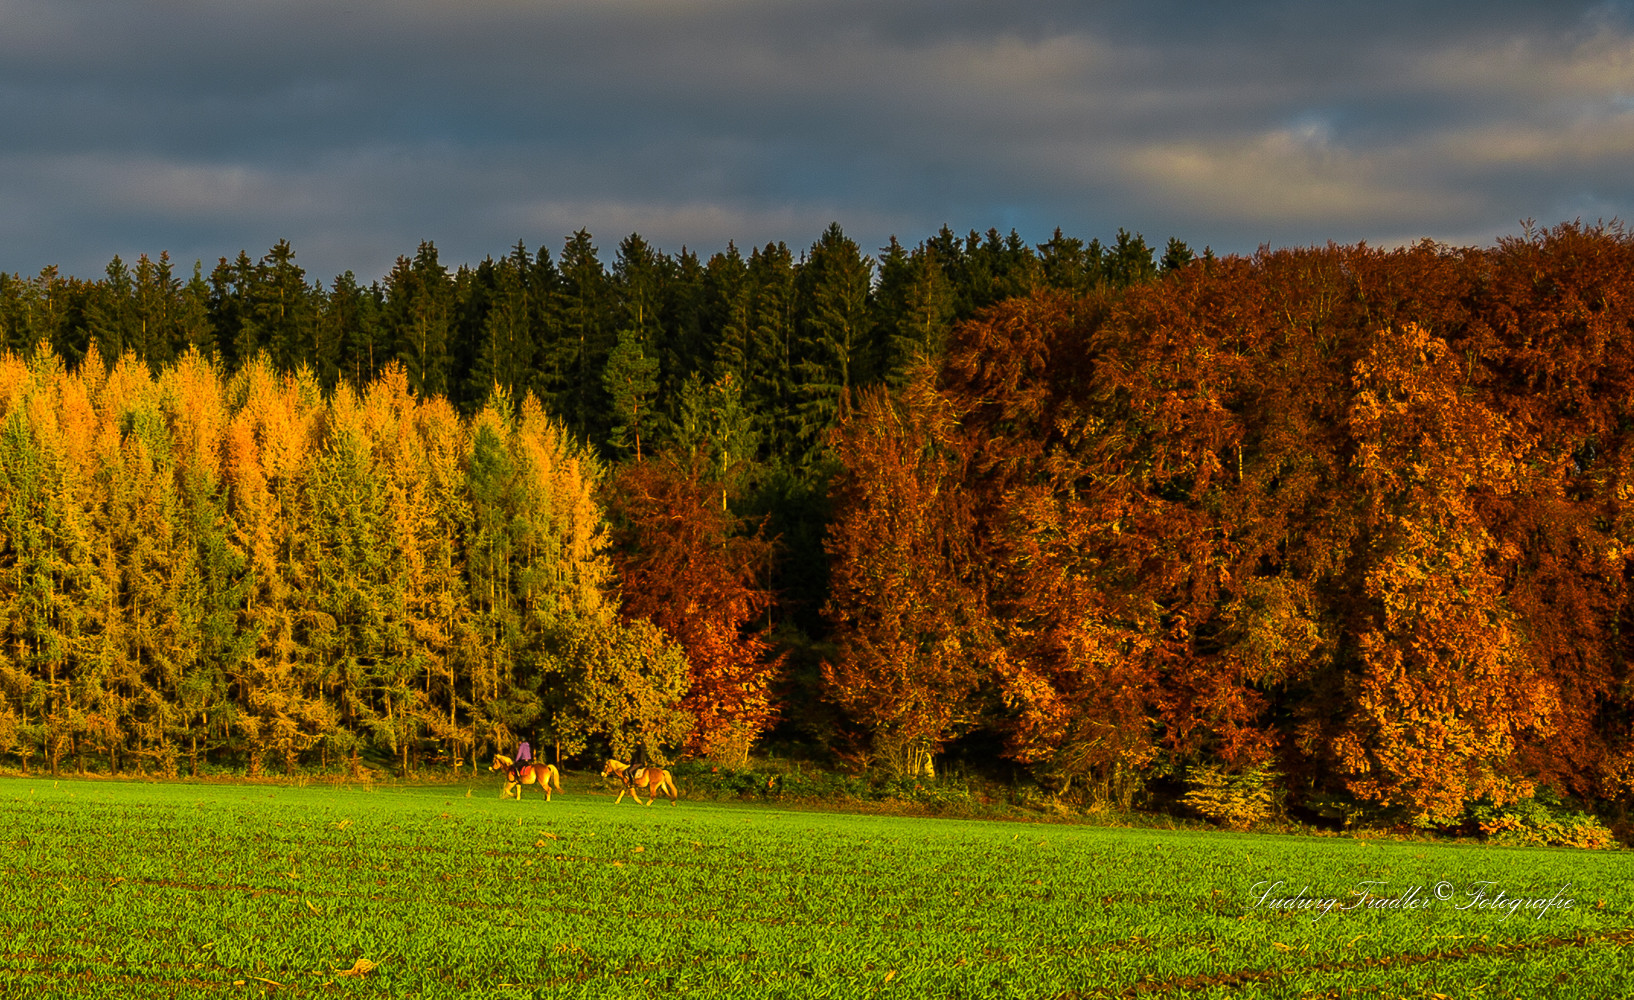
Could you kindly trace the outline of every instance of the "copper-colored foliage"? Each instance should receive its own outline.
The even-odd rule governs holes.
[[[1542,781],[1595,797],[1631,791],[1625,627],[1634,413],[1634,240],[1619,229],[1568,225],[1477,251],[1424,244],[1396,251],[1333,246],[1201,262],[1125,293],[1041,294],[1000,304],[955,331],[946,367],[894,406],[878,400],[844,430],[840,452],[848,467],[836,492],[832,614],[845,658],[830,673],[839,702],[880,732],[902,724],[871,703],[864,678],[900,686],[895,702],[966,706],[977,689],[994,693],[980,721],[1007,731],[1015,758],[1116,791],[1158,753],[1240,767],[1274,760],[1297,789],[1346,791],[1434,822],[1456,818],[1468,800],[1516,797]],[[946,739],[956,712],[924,721],[927,737]]]
[[[681,707],[697,719],[688,749],[726,759],[741,759],[775,716],[771,686],[781,662],[757,627],[771,597],[763,582],[770,561],[771,543],[757,531],[746,531],[723,505],[723,484],[708,475],[703,457],[671,455],[622,466],[606,491],[608,516],[614,531],[614,558],[620,573],[625,616],[651,619],[687,651],[691,685]]]

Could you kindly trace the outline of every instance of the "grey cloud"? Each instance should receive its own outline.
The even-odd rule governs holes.
[[[939,226],[1016,228],[1035,241],[1057,226],[1088,238],[1126,227],[1237,252],[1262,243],[1438,238],[1487,242],[1529,215],[1548,222],[1580,212],[1626,214],[1634,35],[1626,4],[1571,7],[1553,3],[1347,4],[816,3],[341,0],[336,2],[118,4],[0,1],[0,209],[0,268],[30,272],[47,263],[95,274],[111,255],[170,249],[177,258],[257,253],[286,236],[315,277],[350,268],[374,278],[421,239],[435,239],[448,262],[501,253],[518,238],[553,245],[582,225],[607,249],[632,230],[669,249],[812,239],[834,218],[865,247],[931,235]]]

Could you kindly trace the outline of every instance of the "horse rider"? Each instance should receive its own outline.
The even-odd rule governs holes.
[[[632,752],[631,759],[628,766],[623,773],[622,778],[625,785],[629,786],[637,780],[640,771],[648,767],[644,743],[638,742]]]
[[[529,742],[524,740],[519,742],[511,771],[512,780],[520,782],[522,769],[532,763],[532,754]]]

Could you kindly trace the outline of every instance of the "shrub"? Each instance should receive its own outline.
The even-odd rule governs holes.
[[[1494,805],[1486,800],[1470,804],[1467,811],[1469,820],[1478,831],[1494,843],[1526,845],[1565,846],[1594,849],[1616,847],[1615,835],[1593,815],[1580,810],[1575,802],[1563,801],[1552,788],[1539,788],[1533,797],[1505,805]]]
[[[1215,765],[1198,765],[1187,771],[1187,784],[1191,787],[1182,798],[1182,803],[1203,817],[1233,829],[1244,828],[1270,817],[1276,809],[1277,801],[1276,782],[1279,776],[1269,766],[1255,766],[1233,774]]]

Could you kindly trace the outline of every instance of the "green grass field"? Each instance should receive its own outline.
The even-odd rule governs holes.
[[[1634,868],[1630,854],[866,816],[687,801],[638,808],[570,781],[568,796],[499,802],[497,781],[465,786],[309,787],[62,780],[0,779],[0,997],[390,996],[395,997],[770,997],[1433,996],[1622,996],[1634,979]],[[1360,907],[1356,889],[1371,880],[1375,899]],[[1510,910],[1509,898],[1555,902]],[[1326,913],[1308,902],[1333,897]]]

